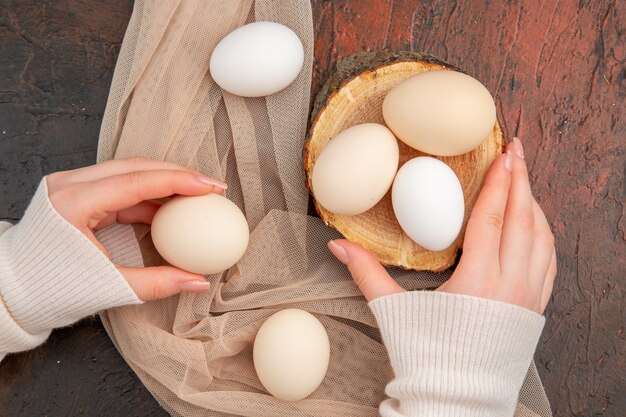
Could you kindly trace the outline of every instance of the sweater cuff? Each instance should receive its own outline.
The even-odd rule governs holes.
[[[109,259],[116,265],[122,265],[130,267],[143,267],[144,265],[141,251],[132,225],[118,224],[114,224],[106,228],[99,230],[94,233],[99,242],[105,247],[109,255]]]
[[[521,387],[532,360],[545,320],[543,316],[515,305],[470,296],[433,291],[415,291],[390,295],[373,300],[369,304],[380,327],[382,338],[388,350],[395,377],[387,387],[387,394],[392,398],[381,405],[381,415],[421,415],[436,416],[453,415],[509,416],[513,415]]]
[[[44,177],[21,222],[0,236],[0,257],[3,261],[0,267],[0,293],[6,309],[14,322],[21,330],[24,336],[44,336],[53,328],[69,325],[84,317],[105,309],[122,305],[142,303],[111,261],[81,232],[63,218],[52,205],[48,197],[47,183]],[[126,244],[130,249],[136,242],[129,241],[125,244],[118,241],[116,253],[124,253]]]

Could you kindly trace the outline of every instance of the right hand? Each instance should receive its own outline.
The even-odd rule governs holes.
[[[544,214],[532,195],[528,179],[528,174],[521,142],[517,139],[507,146],[507,152],[495,160],[488,173],[467,225],[462,255],[459,264],[449,280],[440,286],[437,291],[470,295],[517,305],[542,314],[550,298],[557,269],[554,238]],[[354,280],[368,301],[383,296],[404,291],[373,256],[362,247],[347,240],[329,241],[329,249],[342,262],[347,265]]]
[[[105,228],[116,222],[126,224],[139,223],[150,224],[156,212],[161,205],[155,199],[177,195],[193,196],[214,193],[222,194],[227,186],[223,181],[205,176],[198,172],[170,163],[140,158],[134,158],[123,160],[114,160],[78,169],[50,174],[46,177],[49,199],[59,214],[80,231],[108,257],[107,251],[94,235],[94,230]],[[203,276],[185,271],[169,266],[134,268],[122,265],[115,265],[140,299],[144,301],[160,299],[182,292],[202,292],[209,289],[209,284]]]

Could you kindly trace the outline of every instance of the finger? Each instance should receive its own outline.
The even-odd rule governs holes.
[[[199,175],[191,172],[176,170],[159,170],[155,171],[136,171],[104,178],[88,183],[80,184],[74,186],[82,188],[79,192],[83,197],[84,204],[91,208],[96,208],[106,213],[115,212],[134,206],[142,201],[166,197],[176,194],[192,196],[213,193],[223,193],[224,189],[211,178]]]
[[[542,210],[533,197],[534,234],[532,245],[532,250],[529,262],[529,268],[528,272],[531,286],[539,300],[541,296],[545,281],[546,281],[548,271],[554,251],[554,237],[552,233],[548,222]]]
[[[366,250],[359,245],[344,239],[330,241],[328,244],[329,249],[337,259],[347,266],[356,284],[367,300],[369,301],[382,296],[405,291],[387,272],[383,266]]]
[[[143,301],[151,301],[161,299],[183,292],[206,292],[210,287],[210,283],[205,280],[203,276],[184,271],[173,267],[167,266],[138,268],[122,266],[117,266],[118,269],[138,297]]]
[[[163,161],[158,161],[140,157],[126,159],[112,160],[89,166],[53,174],[58,176],[59,184],[64,185],[72,183],[93,181],[107,177],[137,171],[166,170],[179,170],[183,171],[194,172],[200,176],[200,173],[179,165]]]
[[[511,185],[505,211],[500,248],[500,261],[501,269],[505,277],[511,278],[528,277],[529,258],[531,254],[534,228],[534,218],[532,205],[533,199],[528,178],[528,174],[525,161],[516,154],[512,168]]]
[[[556,251],[557,250],[553,249],[553,253],[548,270],[542,291],[540,310],[542,315],[552,295],[553,287],[554,283],[557,273],[557,258]]]
[[[162,203],[156,201],[149,200],[138,203],[134,206],[121,210],[116,213],[112,213],[94,227],[97,230],[105,228],[115,223],[128,224],[151,224],[154,216],[158,210],[162,205]]]
[[[462,262],[474,268],[480,268],[482,273],[486,274],[490,272],[499,273],[499,250],[505,211],[511,182],[511,171],[514,158],[513,154],[510,150],[498,157],[492,164],[485,178],[483,186],[474,206],[467,224],[463,248]]]

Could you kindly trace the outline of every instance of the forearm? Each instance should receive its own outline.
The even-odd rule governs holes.
[[[48,198],[45,179],[37,191],[21,222],[15,226],[5,223],[0,224],[0,358],[9,353],[30,349],[44,342],[53,328],[67,326],[82,318],[107,308],[140,302],[113,264],[89,239],[57,213]],[[116,241],[114,250],[119,253],[138,252],[136,242],[126,239]]]
[[[540,315],[520,307],[479,298],[439,292],[424,292],[420,291],[397,294],[379,298],[369,302],[379,324],[384,342],[388,350],[395,377],[388,385],[386,391],[390,398],[381,404],[381,415],[388,416],[513,416],[520,389],[531,362],[545,319]]]

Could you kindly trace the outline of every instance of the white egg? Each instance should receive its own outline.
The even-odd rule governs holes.
[[[253,359],[256,372],[262,384],[273,396],[282,400],[293,401],[304,399],[317,389],[325,377],[328,367],[330,355],[330,345],[327,333],[324,327],[316,317],[305,311],[297,309],[285,309],[269,317],[260,328],[255,338],[253,350]]]
[[[210,59],[210,73],[215,82],[223,89],[233,94],[245,97],[259,97],[273,94],[285,88],[295,80],[303,66],[304,60],[304,51],[302,43],[297,35],[290,28],[278,23],[266,21],[260,21],[245,25],[235,30],[222,39],[215,48]]]
[[[151,233],[154,246],[164,259],[172,265],[191,272],[206,275],[221,272],[231,267],[243,256],[249,242],[249,229],[245,217],[239,208],[232,202],[219,194],[209,194],[201,196],[182,196],[176,197],[164,204],[157,212],[152,221]]]
[[[317,202],[332,213],[349,216],[360,214],[370,209],[380,201],[389,189],[393,181],[399,162],[399,150],[397,141],[392,132],[383,125],[372,123],[367,123],[354,126],[343,131],[331,140],[322,150],[315,162],[312,175],[312,190]]]
[[[496,123],[496,110],[493,98],[487,89],[477,80],[467,75],[458,72],[441,70],[422,73],[408,78],[390,90],[383,103],[383,114],[385,122],[398,138],[409,146],[429,154],[446,156],[463,154],[477,147],[486,139]]]
[[[403,231],[415,242],[426,249],[433,251],[441,251],[450,246],[456,239],[461,229],[464,218],[464,198],[461,185],[456,175],[448,165],[437,159],[430,157],[417,157],[406,162],[397,173],[392,190],[392,202],[395,215]]]

